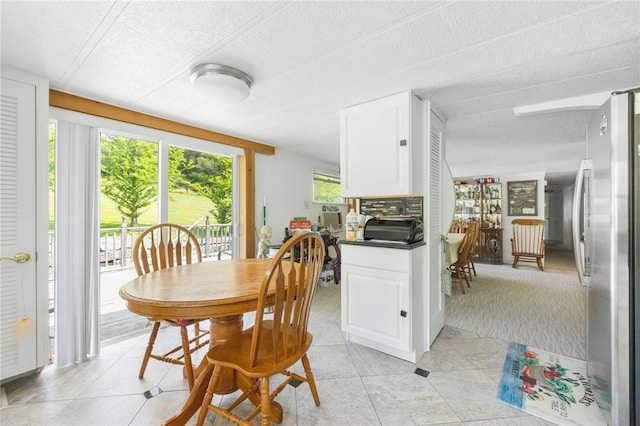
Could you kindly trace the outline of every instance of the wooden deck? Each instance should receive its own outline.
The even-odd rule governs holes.
[[[146,327],[150,325],[147,318],[134,314],[125,309],[100,315],[101,324],[100,339],[104,341],[133,333],[144,331]]]

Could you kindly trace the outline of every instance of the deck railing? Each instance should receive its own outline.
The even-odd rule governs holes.
[[[100,247],[100,272],[122,269],[133,266],[132,257],[132,248],[136,238],[148,227],[129,227],[124,221],[119,228],[101,228],[99,241]],[[196,237],[200,243],[203,259],[214,258],[221,259],[222,255],[232,256],[232,224],[210,224],[208,215],[204,224],[185,225]],[[55,235],[53,231],[49,231],[49,278],[54,279],[55,251]]]

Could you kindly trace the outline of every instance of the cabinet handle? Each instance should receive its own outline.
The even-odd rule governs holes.
[[[407,145],[407,141],[406,139],[402,139],[401,141],[400,139],[400,146],[405,146]]]
[[[400,313],[401,317],[406,318],[407,316],[407,311],[403,310],[401,310]]]

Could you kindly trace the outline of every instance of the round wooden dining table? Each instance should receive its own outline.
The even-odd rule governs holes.
[[[173,267],[152,272],[134,279],[122,286],[119,292],[131,312],[156,320],[167,319],[210,319],[210,332],[211,346],[224,341],[243,330],[243,314],[256,310],[259,289],[272,259],[235,259],[220,261],[210,261]],[[165,425],[184,425],[200,407],[213,370],[205,357],[194,372],[196,380],[188,398],[180,412],[167,421]],[[216,394],[228,394],[239,389],[250,389],[254,381],[229,370],[228,374],[223,374],[215,391]],[[272,409],[278,420],[282,420],[282,407],[273,401]],[[257,405],[260,401],[259,393],[249,397]]]

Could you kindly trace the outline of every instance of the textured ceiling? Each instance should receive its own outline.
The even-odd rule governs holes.
[[[584,125],[590,111],[578,110],[519,117],[513,114],[514,107],[640,86],[640,2],[453,1],[330,2],[322,1],[278,2],[254,1],[72,1],[16,2],[0,1],[2,65],[45,76],[54,89],[261,142],[338,164],[339,160],[339,108],[410,89],[423,99],[428,99],[447,118],[447,158],[455,177],[545,170],[551,181],[563,186],[578,167],[584,144]],[[255,79],[250,98],[241,104],[221,106],[191,88],[189,78],[190,69],[201,62],[217,62],[241,68]]]

